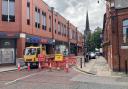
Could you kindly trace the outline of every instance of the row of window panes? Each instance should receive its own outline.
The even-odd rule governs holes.
[[[14,13],[15,9],[15,0],[2,0],[2,20],[5,21],[14,22],[15,20],[15,11]],[[35,9],[35,26],[36,28],[40,28],[40,8],[39,10],[36,6]],[[65,36],[68,35],[68,29],[67,31],[66,26],[62,25],[62,29],[61,30],[61,25],[59,21],[58,24],[58,34],[61,34]],[[27,0],[27,24],[30,25],[30,0]],[[42,12],[42,29],[46,30],[46,13]],[[51,15],[50,18],[50,26],[49,31],[51,31],[52,22],[51,19]],[[56,24],[55,25],[55,33],[56,31]],[[56,19],[55,22],[56,23]]]
[[[128,43],[128,19],[126,20],[124,20],[123,23],[123,43]]]
[[[2,0],[2,21],[15,22],[15,11],[14,13],[15,9],[15,0]]]

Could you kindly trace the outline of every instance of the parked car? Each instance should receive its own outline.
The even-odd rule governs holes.
[[[95,52],[96,56],[101,56],[100,52]]]
[[[90,52],[89,55],[89,59],[96,59],[96,54],[94,52]]]

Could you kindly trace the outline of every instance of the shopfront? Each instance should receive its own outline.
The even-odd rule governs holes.
[[[70,54],[73,54],[77,55],[77,45],[72,43],[70,43]]]
[[[5,33],[1,32],[0,35],[0,65],[5,64],[15,64],[16,62],[16,49],[17,39],[19,35],[14,33]]]
[[[68,55],[69,51],[68,50],[68,43],[60,41],[56,41],[55,44],[55,51],[61,53],[65,55]]]

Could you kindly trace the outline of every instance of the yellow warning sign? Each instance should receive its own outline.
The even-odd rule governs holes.
[[[63,54],[55,54],[55,61],[63,61]]]

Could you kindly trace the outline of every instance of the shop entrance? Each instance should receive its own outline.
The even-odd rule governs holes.
[[[0,64],[15,64],[16,56],[15,58],[16,54],[16,50],[15,52],[16,48],[15,46],[16,44],[16,40],[12,39],[1,39],[0,42]]]
[[[15,62],[14,53],[14,48],[2,48],[4,49],[0,49],[0,64],[11,64]]]

